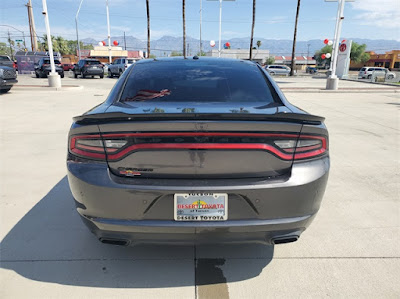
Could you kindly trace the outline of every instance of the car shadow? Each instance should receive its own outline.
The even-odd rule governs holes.
[[[259,275],[262,270],[269,264],[273,257],[274,246],[258,245],[219,245],[195,246],[139,245],[132,247],[121,247],[103,244],[96,239],[82,223],[76,211],[66,176],[65,176],[14,226],[1,242],[1,268],[15,271],[22,276],[32,280],[67,285],[115,288],[156,288],[185,286],[207,284],[245,280]],[[216,275],[228,265],[229,275]],[[229,265],[230,257],[234,262]],[[248,259],[252,259],[253,263],[248,263]]]

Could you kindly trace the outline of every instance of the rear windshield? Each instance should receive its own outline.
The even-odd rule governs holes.
[[[91,61],[86,61],[85,64],[92,65],[96,65],[101,64],[100,61],[96,61],[90,60]]]
[[[359,71],[365,71],[366,69],[367,68],[363,68]]]
[[[120,100],[121,102],[142,101],[185,102],[261,102],[267,104],[275,102],[269,86],[264,75],[256,65],[242,62],[231,62],[229,61],[216,63],[211,61],[160,61],[136,64],[130,74]]]
[[[50,59],[44,59],[43,62],[45,64],[50,64]],[[54,62],[56,64],[61,64],[61,62],[60,61],[55,59]]]
[[[128,59],[128,63],[131,64],[135,63],[134,62],[134,60],[132,59]]]

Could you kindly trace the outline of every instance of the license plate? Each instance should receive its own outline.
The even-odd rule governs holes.
[[[228,195],[225,193],[183,193],[174,195],[174,219],[177,221],[223,221],[228,219],[227,215],[228,209]]]

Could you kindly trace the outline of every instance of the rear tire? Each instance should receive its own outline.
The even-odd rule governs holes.
[[[9,90],[13,87],[7,87],[9,88],[0,89],[0,93],[7,93],[9,91],[11,91]]]
[[[119,76],[120,78],[123,73],[122,70],[119,70]]]
[[[371,79],[371,77],[373,76],[369,75],[368,74],[367,79]]]
[[[82,73],[81,76],[82,78],[86,78],[85,74]]]
[[[59,76],[62,78],[64,78],[64,73],[63,73]]]
[[[39,78],[39,74],[36,72],[35,71],[36,78]]]
[[[390,80],[394,79],[394,76],[393,75],[389,75],[388,78]]]
[[[102,80],[104,78],[104,74],[103,74],[99,76]]]
[[[74,71],[74,78],[78,78],[78,76]]]
[[[109,78],[113,78],[113,74],[111,70],[109,68],[108,71],[108,76]]]

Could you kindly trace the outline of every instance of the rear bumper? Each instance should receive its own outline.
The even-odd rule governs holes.
[[[119,178],[110,173],[105,164],[79,163],[68,161],[68,177],[71,190],[76,202],[77,210],[88,227],[99,238],[126,240],[130,243],[185,243],[257,242],[270,243],[271,239],[285,235],[300,235],[312,221],[320,206],[327,182],[329,170],[329,157],[313,161],[293,164],[291,176],[274,180],[241,179],[237,180],[162,180]],[[229,206],[228,220],[223,222],[177,222],[173,220],[173,194],[181,192],[205,192],[203,191],[228,193]]]
[[[83,72],[83,74],[88,75],[100,75],[104,74],[104,73],[103,69],[84,69]]]
[[[0,89],[7,89],[11,86],[19,82],[15,79],[0,79]]]

